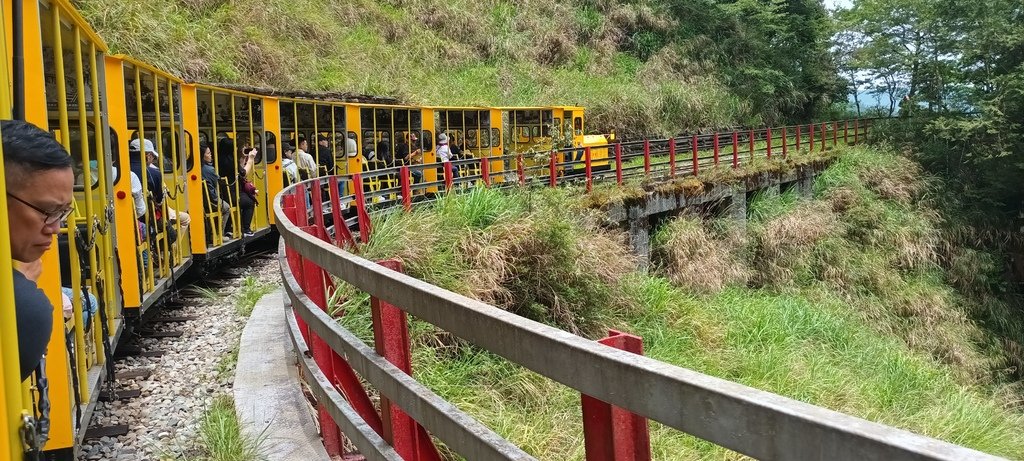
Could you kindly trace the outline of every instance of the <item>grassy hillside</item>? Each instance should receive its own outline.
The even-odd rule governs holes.
[[[823,33],[792,42],[793,53],[786,53],[787,35],[768,41],[758,34],[760,17],[766,33],[792,24],[775,24],[776,18],[748,13],[758,2],[741,2],[731,6],[709,2],[697,13],[664,1],[629,2],[532,0],[524,2],[489,0],[292,1],[286,0],[77,0],[82,12],[116,52],[130,54],[191,79],[289,89],[345,91],[395,97],[411,103],[502,105],[579,104],[591,108],[591,127],[598,132],[614,128],[627,133],[673,133],[687,128],[773,121],[790,116],[804,116],[828,104],[828,85],[803,81],[806,71],[787,72],[786,67],[805,68],[811,63],[771,63],[763,59],[793,59],[825,46]],[[815,66],[831,70],[828,59],[815,55]],[[811,22],[786,11],[801,28]],[[805,2],[818,12],[820,4],[815,0]],[[761,42],[762,54],[749,44]]]
[[[747,226],[709,216],[684,216],[664,224],[655,235],[655,268],[647,272],[635,271],[623,233],[602,227],[596,213],[576,199],[581,190],[476,191],[442,199],[435,207],[375,215],[375,235],[364,253],[369,259],[401,257],[407,273],[528,317],[596,338],[609,326],[643,336],[648,356],[776,393],[1003,456],[1018,457],[1024,452],[1019,388],[1014,383],[1019,349],[1003,347],[1024,339],[1024,327],[997,283],[970,283],[1001,278],[989,255],[948,246],[937,217],[927,204],[929,182],[919,180],[917,166],[888,151],[858,148],[848,149],[816,180],[814,200],[802,200],[791,194],[758,196],[750,203]],[[414,323],[414,374],[431,388],[541,459],[583,459],[578,394],[500,359],[454,340],[425,324]],[[735,454],[652,423],[655,457],[667,459],[736,459]],[[341,323],[370,340],[367,298],[346,286],[337,299],[346,312]]]

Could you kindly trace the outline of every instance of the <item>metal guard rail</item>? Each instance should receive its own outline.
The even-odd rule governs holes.
[[[742,454],[761,459],[896,460],[995,460],[1000,458],[960,446],[858,418],[607,346],[443,289],[347,252],[315,232],[307,213],[302,213],[303,226],[293,222],[285,212],[283,198],[298,192],[304,197],[307,184],[321,184],[316,179],[290,186],[275,198],[273,206],[281,239],[280,262],[287,300],[294,315],[288,315],[290,332],[315,395],[367,459],[392,460],[403,459],[352,407],[311,358],[299,326],[300,319],[308,328],[313,341],[323,341],[386,398],[466,459],[534,459],[429,390],[342,327],[304,292],[293,273],[291,258],[301,261],[297,267],[334,275],[372,296],[471,343],[587,395]]]

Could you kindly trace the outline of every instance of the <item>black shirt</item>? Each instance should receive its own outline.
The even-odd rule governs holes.
[[[25,380],[30,376],[44,354],[52,332],[53,324],[53,307],[49,300],[36,284],[25,277],[25,276],[15,269],[13,277],[21,373],[21,379]]]
[[[325,169],[327,175],[335,175],[335,155],[330,146],[324,147],[317,144],[316,156],[320,166]]]
[[[219,209],[219,190],[218,186],[220,182],[220,178],[216,170],[211,164],[203,163],[201,168],[202,178],[205,182],[205,186],[207,189],[209,199],[212,203],[212,207],[207,207],[210,209]]]

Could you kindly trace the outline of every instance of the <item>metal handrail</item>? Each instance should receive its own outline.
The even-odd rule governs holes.
[[[865,420],[627,352],[621,351],[466,297],[371,262],[309,234],[285,217],[282,197],[295,193],[297,184],[282,191],[274,200],[274,210],[282,240],[282,251],[292,251],[366,293],[495,354],[595,398],[740,453],[762,459],[892,459],[991,460],[999,458],[967,448]],[[281,267],[292,309],[336,352],[348,357],[353,366],[381,359],[367,348],[359,350],[344,340],[351,335],[318,308],[296,287],[287,262],[282,261]],[[413,397],[394,392],[393,386],[402,378],[389,374],[372,383],[398,405],[413,414],[424,394]],[[415,419],[435,432],[451,428],[421,415]],[[300,186],[315,190],[319,180],[310,180]],[[341,416],[342,408],[332,408],[332,413]]]

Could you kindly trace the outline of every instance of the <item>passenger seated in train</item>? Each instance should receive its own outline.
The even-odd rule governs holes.
[[[358,147],[356,139],[356,135],[354,132],[350,132],[347,136],[345,140],[345,151],[346,157],[350,158],[355,157],[359,154]],[[368,158],[363,160],[369,160]]]
[[[282,143],[283,154],[282,155],[282,167],[285,187],[286,187],[299,181],[299,174],[297,165],[293,158],[295,154],[294,147],[286,141]]]
[[[328,136],[319,135],[316,150],[316,158],[319,163],[321,173],[327,175],[332,175],[336,174],[335,165],[335,155]]]
[[[173,243],[177,238],[177,232],[172,226],[167,226],[163,216],[163,203],[164,191],[159,168],[152,165],[153,161],[157,156],[154,146],[150,140],[145,139],[145,159],[140,151],[141,146],[139,139],[133,139],[129,145],[130,159],[130,165],[132,172],[145,180],[149,193],[149,203],[154,204],[150,209],[148,224],[143,232],[149,238],[150,247],[156,247],[156,234],[164,233],[168,243]]]
[[[387,167],[394,166],[394,161],[393,154],[390,142],[387,137],[383,137],[376,145],[376,151],[375,160],[383,163]]]
[[[295,159],[298,169],[300,177],[303,180],[318,176],[317,171],[318,168],[315,160],[312,155],[307,152],[308,146],[306,139],[299,139],[296,146]]]
[[[74,176],[71,157],[51,134],[23,121],[5,120],[0,122],[8,209],[7,223],[10,241],[12,264],[16,263],[13,278],[15,310],[19,352],[20,376],[22,380],[27,379],[41,362],[53,328],[53,306],[35,283],[42,270],[40,258],[60,232],[61,224],[72,212]]]
[[[415,132],[408,132],[407,141],[396,146],[395,155],[395,166],[404,165],[414,165],[422,162],[422,149],[417,136]],[[411,169],[411,175],[414,182],[418,183],[422,181],[422,172],[417,169]]]
[[[242,236],[247,237],[255,235],[251,229],[251,225],[255,209],[257,203],[258,191],[253,183],[249,178],[252,174],[254,165],[254,160],[258,152],[256,148],[247,146],[242,148],[238,161],[239,169],[237,180],[239,187],[239,199],[238,203],[240,208]]]
[[[437,162],[442,164],[451,162],[453,159],[451,154],[451,150],[448,144],[449,142],[448,136],[444,133],[438,135],[436,151]],[[459,168],[452,168],[453,176],[455,178],[460,177]]]
[[[155,203],[162,203],[164,196],[169,196],[168,192],[162,181],[162,172],[159,166],[160,158],[151,141],[146,138],[145,143],[148,174],[150,178],[155,178],[155,181],[151,181],[156,189],[151,189]],[[168,205],[166,209],[169,223],[179,222],[183,232],[187,232],[191,219],[188,213],[183,211],[179,211]],[[132,141],[137,150],[138,146],[137,139]],[[155,192],[160,190],[160,193]]]
[[[222,227],[217,231],[223,231],[230,217],[230,207],[228,203],[221,198],[219,185],[220,179],[214,165],[213,155],[211,146],[205,142],[200,144],[200,148],[202,165],[201,170],[202,178],[206,192],[204,195],[204,210],[208,213],[213,213],[216,209],[220,212]],[[212,243],[214,223],[212,222],[205,226],[207,232],[206,239],[208,245]]]

